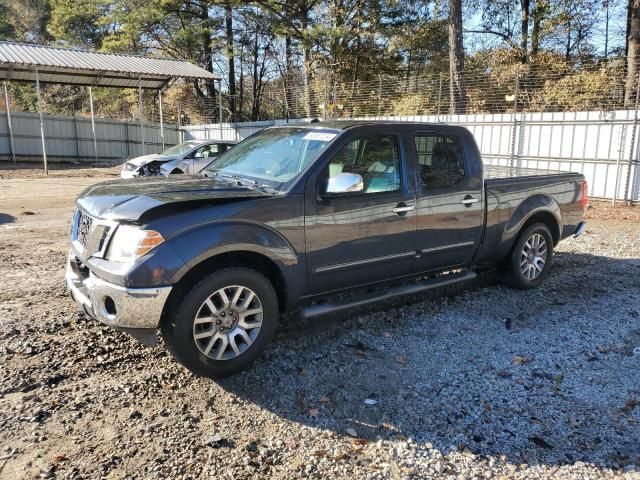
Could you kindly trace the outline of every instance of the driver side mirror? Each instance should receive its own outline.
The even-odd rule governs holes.
[[[336,176],[328,178],[326,193],[330,194],[355,193],[364,191],[364,186],[363,177],[359,174],[343,172],[336,175]]]

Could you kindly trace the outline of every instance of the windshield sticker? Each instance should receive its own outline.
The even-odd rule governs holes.
[[[306,140],[311,140],[328,142],[332,140],[336,135],[335,133],[317,132],[308,132],[303,138]]]

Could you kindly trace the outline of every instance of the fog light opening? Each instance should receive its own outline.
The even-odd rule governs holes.
[[[110,296],[106,296],[104,299],[104,306],[106,313],[110,316],[114,316],[117,314],[117,310],[116,305],[114,301]]]

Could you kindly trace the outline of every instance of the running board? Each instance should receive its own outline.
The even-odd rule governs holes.
[[[330,301],[315,304],[301,308],[301,316],[306,319],[367,305],[372,303],[389,300],[396,297],[414,294],[437,288],[448,286],[476,278],[476,273],[472,271],[464,271],[456,273],[445,274],[404,285],[389,288],[351,300],[339,303],[333,303]]]

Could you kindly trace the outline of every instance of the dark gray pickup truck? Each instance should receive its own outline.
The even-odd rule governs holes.
[[[154,343],[158,328],[174,358],[197,374],[218,378],[239,371],[258,357],[274,334],[280,315],[294,310],[311,317],[474,278],[473,265],[490,262],[497,264],[507,284],[519,288],[536,287],[548,273],[555,244],[569,236],[583,233],[587,186],[582,175],[574,173],[549,174],[536,171],[487,170],[471,134],[464,128],[437,124],[361,122],[319,122],[303,126],[270,128],[257,133],[216,159],[197,176],[105,182],[89,187],[79,196],[73,220],[66,276],[69,292],[85,313],[106,324],[129,332],[146,343]]]

